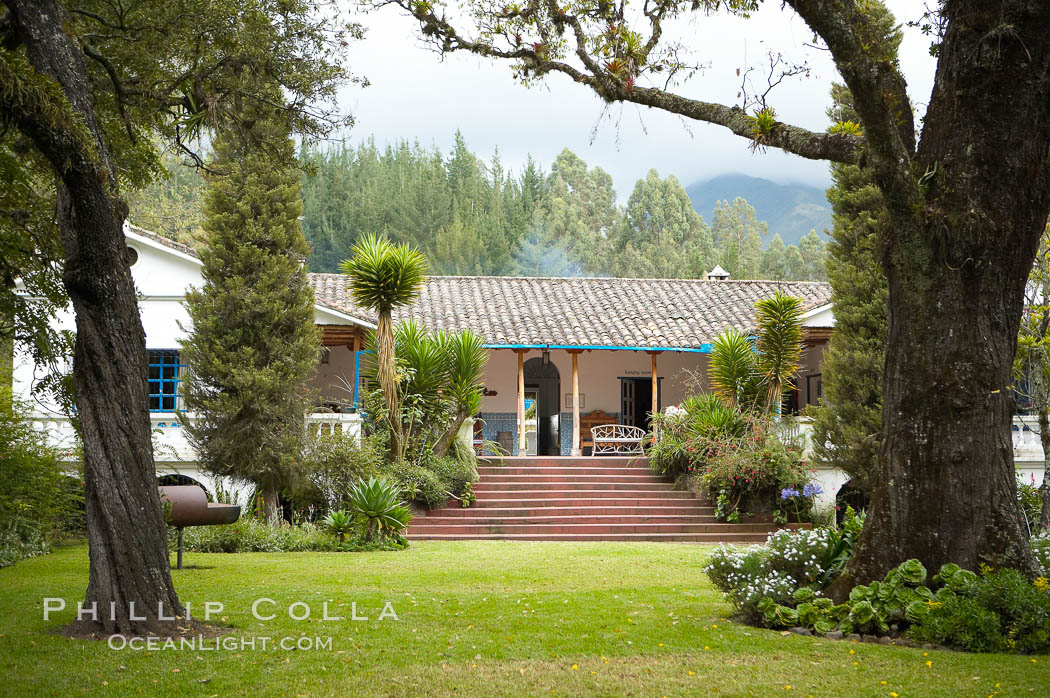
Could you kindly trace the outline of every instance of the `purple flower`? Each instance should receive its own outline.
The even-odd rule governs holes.
[[[806,484],[803,488],[802,492],[802,496],[806,498],[812,497],[821,494],[823,491],[821,484]]]
[[[780,495],[782,500],[785,500],[789,498],[799,496],[799,491],[794,488],[788,487],[782,489]]]

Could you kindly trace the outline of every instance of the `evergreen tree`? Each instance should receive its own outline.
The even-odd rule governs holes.
[[[881,265],[882,229],[885,224],[885,212],[882,196],[867,170],[857,165],[834,164],[831,168],[833,185],[827,192],[833,209],[832,241],[828,244],[825,265],[832,290],[836,327],[823,358],[823,402],[812,410],[814,421],[813,443],[816,460],[826,466],[840,468],[851,476],[855,485],[868,492],[881,447],[882,407],[882,383],[888,324],[888,285]],[[834,105],[828,112],[834,122],[855,119],[850,92],[843,85],[832,87]]]
[[[771,280],[784,280],[789,279],[787,263],[787,256],[788,250],[779,234],[775,234],[766,250],[762,252],[760,272],[761,278]]]
[[[165,150],[160,159],[165,171],[162,176],[148,186],[129,195],[130,222],[138,226],[155,232],[183,244],[194,247],[199,246],[201,214],[205,184],[197,169],[189,162]]]
[[[718,202],[713,215],[712,226],[712,233],[722,266],[738,279],[754,279],[759,277],[763,239],[768,235],[768,224],[757,220],[754,208],[743,198],[737,197],[730,205],[727,201]]]
[[[614,257],[608,270],[620,277],[691,278],[701,276],[706,268],[714,266],[714,250],[710,231],[694,208],[685,190],[673,175],[661,180],[656,170],[650,170],[645,179],[637,182],[623,215],[623,223],[611,242]]]
[[[826,249],[825,244],[812,228],[809,233],[802,237],[798,244],[798,248],[805,265],[805,275],[794,280],[802,280],[821,281],[826,280],[827,276],[825,267]]]
[[[186,303],[193,326],[180,357],[188,368],[184,388],[184,410],[199,414],[195,423],[185,423],[189,439],[198,452],[201,466],[214,474],[254,483],[263,495],[267,519],[277,517],[278,495],[300,475],[305,412],[308,406],[306,384],[315,370],[320,345],[313,321],[313,296],[302,263],[309,252],[297,219],[301,211],[299,169],[287,164],[294,161],[294,148],[286,125],[260,118],[251,124],[248,136],[232,130],[219,134],[214,143],[215,151],[204,206],[205,246],[200,250],[204,287],[187,292]],[[273,143],[276,153],[260,151],[252,145],[260,141]]]

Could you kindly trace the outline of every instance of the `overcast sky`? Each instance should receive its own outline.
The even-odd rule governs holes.
[[[340,104],[357,119],[347,138],[353,144],[373,135],[380,145],[406,138],[449,151],[456,129],[462,131],[472,151],[487,159],[497,147],[506,166],[518,172],[529,153],[546,168],[565,146],[612,175],[619,198],[625,201],[637,180],[653,167],[663,176],[674,174],[684,185],[728,172],[738,172],[782,182],[803,182],[825,187],[829,181],[827,163],[810,161],[778,151],[752,154],[745,141],[723,129],[633,105],[613,106],[603,119],[603,104],[590,91],[560,75],[550,75],[540,87],[526,88],[514,82],[509,64],[458,54],[442,59],[419,40],[416,21],[392,7],[356,17],[367,27],[366,39],[349,47],[350,69],[372,81],[368,88],[346,87]],[[766,1],[758,14],[747,21],[724,16],[696,17],[674,29],[710,68],[676,89],[681,95],[736,105],[740,81],[735,72],[740,67],[765,61],[767,50],[781,51],[797,62],[807,60],[813,69],[811,78],[797,78],[778,87],[771,100],[779,119],[815,130],[826,129],[829,85],[839,77],[826,52],[802,46],[814,38],[800,18],[777,2]],[[931,92],[935,62],[929,55],[929,39],[906,27],[901,59],[912,99],[922,115]],[[887,0],[899,22],[916,19],[922,4],[913,0]]]

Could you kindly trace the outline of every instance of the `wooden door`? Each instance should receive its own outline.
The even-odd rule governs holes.
[[[636,385],[634,379],[621,379],[621,385],[622,399],[620,423],[633,426],[637,426],[636,421],[637,410],[636,405]]]

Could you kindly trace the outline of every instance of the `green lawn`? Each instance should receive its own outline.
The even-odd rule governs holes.
[[[729,609],[699,570],[709,548],[694,545],[476,542],[417,542],[404,552],[207,555],[187,554],[191,568],[173,572],[181,598],[203,611],[204,601],[222,601],[231,642],[250,637],[332,638],[330,649],[292,650],[273,649],[117,651],[100,642],[70,640],[48,632],[70,621],[87,578],[87,547],[71,547],[0,570],[0,693],[7,695],[302,695],[306,696],[563,695],[763,695],[965,696],[1050,694],[1050,657],[980,655],[828,641],[754,629],[725,620]],[[42,597],[64,597],[71,607],[43,622]],[[263,622],[251,617],[252,602],[264,596],[278,603],[259,607],[262,614],[277,609],[277,619]],[[296,600],[311,606],[311,621],[290,621],[286,610]],[[388,600],[400,620],[376,620]],[[320,621],[323,601],[342,621]],[[351,601],[368,621],[349,620]]]

